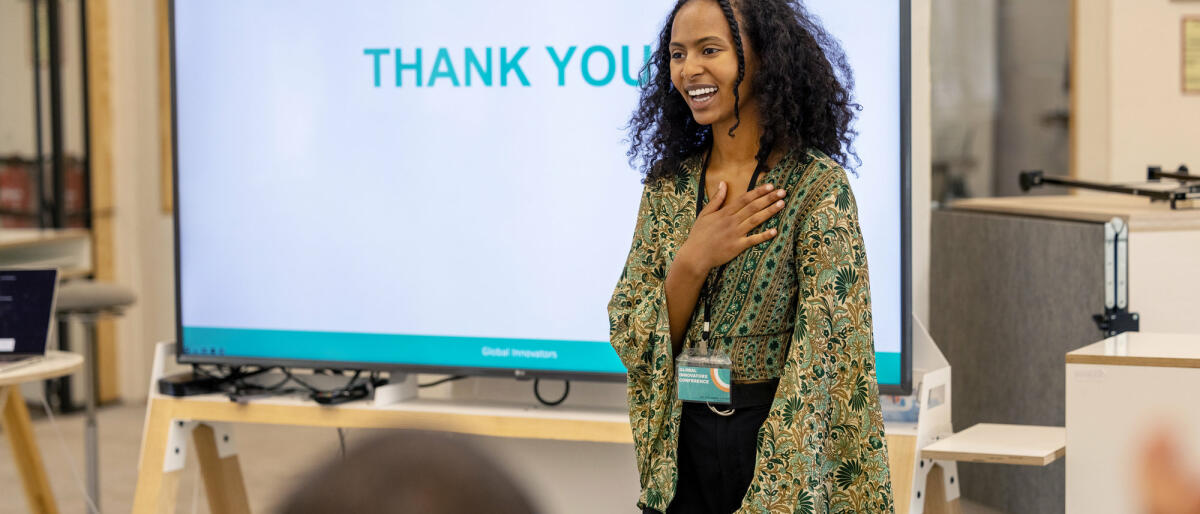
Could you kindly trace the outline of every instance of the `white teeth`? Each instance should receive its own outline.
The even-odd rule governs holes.
[[[689,91],[689,95],[693,97],[703,96],[709,94],[714,93],[718,90],[714,87],[705,88]]]

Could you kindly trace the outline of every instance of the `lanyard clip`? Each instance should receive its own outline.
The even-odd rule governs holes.
[[[708,354],[708,342],[710,338],[711,334],[710,326],[710,322],[705,321],[702,328],[700,344],[700,350],[701,354],[706,355]]]

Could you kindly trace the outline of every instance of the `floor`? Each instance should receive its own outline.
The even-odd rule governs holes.
[[[269,512],[290,492],[288,487],[309,469],[307,463],[322,461],[339,450],[336,432],[328,429],[258,426],[248,426],[238,431],[238,445],[252,508],[256,512]],[[131,512],[145,409],[141,404],[103,408],[99,414],[101,477],[101,511],[109,513]],[[36,435],[50,482],[62,512],[88,512],[83,491],[83,418],[79,415],[57,417],[53,424],[31,406]],[[0,514],[28,512],[7,443],[0,446]],[[189,460],[181,478],[176,513],[208,512],[195,458]],[[353,438],[366,431],[354,431],[348,435]]]
[[[247,425],[238,428],[238,448],[253,512],[270,512],[289,494],[291,486],[308,470],[312,463],[324,460],[337,452],[339,447],[336,431],[327,429]],[[99,415],[102,478],[101,491],[101,512],[122,513],[131,511],[144,412],[143,405],[123,405],[103,408]],[[53,424],[34,406],[30,406],[37,438],[50,482],[62,512],[87,512],[83,491],[83,419],[78,415],[57,417]],[[9,446],[0,443],[0,514],[25,513],[27,509]],[[195,459],[190,459],[181,477],[176,513],[208,513]],[[1004,514],[997,511],[963,500],[963,514]],[[367,436],[368,430],[349,431],[347,438],[351,440]]]

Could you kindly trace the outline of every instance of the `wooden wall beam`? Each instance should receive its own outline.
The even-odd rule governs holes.
[[[172,116],[171,72],[169,10],[169,0],[158,0],[156,17],[157,23],[158,98],[160,161],[160,195],[163,214],[171,214],[173,210],[173,152],[172,135],[173,131]]]
[[[85,0],[87,10],[87,39],[89,124],[91,176],[91,204],[93,211],[92,241],[93,249],[93,268],[95,279],[103,281],[115,281],[115,243],[113,173],[113,114],[109,0]],[[114,321],[103,320],[98,323],[96,347],[97,371],[97,393],[100,402],[110,402],[119,398],[117,338]]]

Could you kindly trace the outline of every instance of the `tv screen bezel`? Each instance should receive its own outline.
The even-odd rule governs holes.
[[[626,374],[508,368],[431,366],[418,364],[261,358],[190,354],[186,352],[183,331],[181,281],[179,163],[175,39],[175,0],[170,0],[167,5],[168,11],[172,169],[172,187],[173,203],[176,207],[173,218],[174,234],[176,360],[182,364],[231,365],[317,369],[386,371],[395,370],[423,373],[502,377],[525,379],[539,378],[609,382],[626,382]],[[901,182],[899,191],[901,203],[901,314],[901,379],[899,384],[879,384],[880,394],[909,395],[912,389],[912,264],[911,253],[912,183],[911,32],[911,0],[898,0],[900,4],[900,125],[900,152]]]

